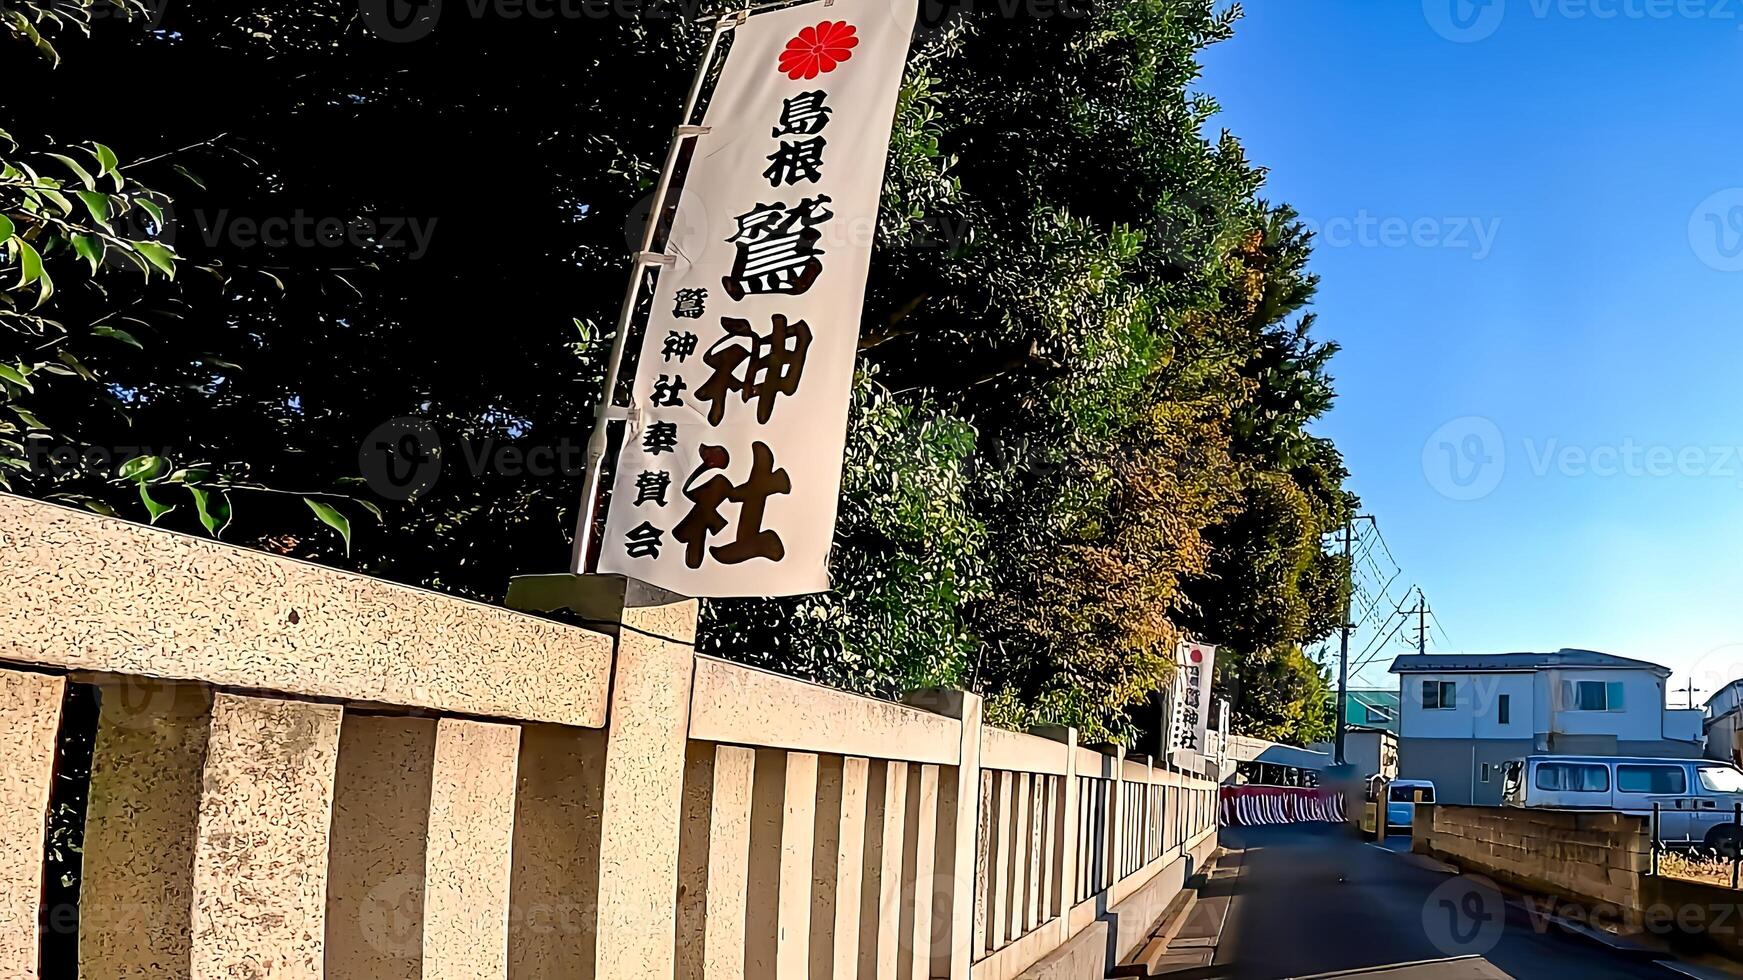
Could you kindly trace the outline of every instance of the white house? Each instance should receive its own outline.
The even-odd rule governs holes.
[[[1743,746],[1738,738],[1743,712],[1743,678],[1728,683],[1708,699],[1705,704],[1704,730],[1706,737],[1706,756],[1736,763],[1743,757]]]
[[[1397,657],[1389,671],[1400,676],[1399,777],[1433,780],[1439,800],[1450,803],[1499,804],[1501,797],[1501,765],[1532,753],[1688,757],[1699,757],[1703,750],[1702,711],[1666,708],[1665,687],[1670,670],[1657,664],[1590,651],[1565,649],[1552,653],[1515,653],[1480,655],[1415,654]]]

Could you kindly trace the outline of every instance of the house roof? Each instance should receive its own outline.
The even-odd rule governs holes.
[[[1390,673],[1523,671],[1569,667],[1649,670],[1661,676],[1669,676],[1670,669],[1650,662],[1591,651],[1565,648],[1551,653],[1532,653],[1528,652],[1472,655],[1430,654],[1410,654],[1397,657],[1389,669]]]

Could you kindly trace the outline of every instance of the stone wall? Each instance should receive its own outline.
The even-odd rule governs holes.
[[[1646,818],[1610,812],[1423,804],[1417,807],[1414,850],[1523,890],[1563,897],[1584,904],[1616,905],[1635,924],[1642,909],[1642,881],[1651,864]]]

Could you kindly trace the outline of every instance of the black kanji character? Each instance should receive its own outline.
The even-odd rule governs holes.
[[[801,378],[812,337],[811,328],[802,320],[789,324],[785,315],[772,314],[771,331],[766,337],[757,335],[747,320],[725,317],[720,320],[726,334],[703,354],[703,362],[714,370],[712,374],[695,392],[700,399],[711,402],[708,417],[710,424],[718,425],[724,417],[726,403],[732,393],[738,392],[742,403],[757,401],[757,421],[764,425],[770,420],[777,395],[794,395]]]
[[[762,174],[775,187],[794,184],[801,180],[816,182],[821,176],[822,153],[826,145],[825,137],[816,136],[791,142],[783,140],[775,153],[768,156],[771,164]]]
[[[633,504],[638,506],[651,501],[663,508],[667,503],[666,494],[671,481],[671,473],[664,471],[644,471],[636,477],[637,496]]]
[[[712,470],[725,470],[731,459],[723,446],[701,446],[701,463],[686,482],[683,493],[693,504],[691,511],[673,528],[674,538],[686,543],[685,563],[693,569],[701,566],[708,540],[728,526],[719,508],[726,501],[740,504],[734,542],[707,548],[709,554],[721,564],[735,564],[759,557],[779,562],[785,555],[784,545],[776,531],[761,528],[769,496],[790,493],[792,488],[787,470],[775,468],[772,449],[761,441],[752,442],[753,464],[745,483],[735,485],[720,472],[697,485],[698,478]]]
[[[724,290],[734,301],[742,300],[745,295],[774,293],[801,294],[809,289],[823,269],[820,258],[824,253],[815,246],[821,235],[816,226],[833,217],[828,194],[806,199],[789,209],[781,202],[758,205],[736,218],[738,230],[726,241],[735,245],[737,253],[732,272],[722,279]]]
[[[650,424],[644,434],[642,448],[645,453],[656,456],[662,453],[675,451],[677,443],[677,423],[666,421],[657,421]]]
[[[678,406],[682,404],[680,393],[688,387],[681,376],[677,377],[661,374],[653,386],[653,390],[650,397],[651,404],[655,406]]]
[[[663,531],[645,521],[625,533],[625,547],[627,556],[631,558],[651,557],[657,559],[663,543]]]
[[[674,307],[671,315],[677,318],[699,319],[704,315],[707,295],[707,288],[696,287],[692,288],[679,288],[674,295]]]
[[[671,330],[664,341],[661,353],[664,361],[669,362],[675,357],[681,363],[685,362],[688,356],[694,353],[698,343],[698,338],[694,333]]]
[[[813,135],[821,131],[828,123],[833,109],[824,105],[826,93],[820,90],[801,93],[783,101],[779,124],[770,134],[775,137],[795,135]]]

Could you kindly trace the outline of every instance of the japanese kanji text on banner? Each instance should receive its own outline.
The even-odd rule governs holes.
[[[1172,692],[1173,714],[1169,746],[1171,751],[1204,752],[1212,705],[1211,694],[1216,646],[1183,640],[1177,645],[1175,677]]]
[[[660,270],[633,383],[633,409],[617,464],[599,566],[690,596],[786,595],[826,590],[861,309],[893,116],[912,28],[914,5],[884,0],[833,0],[757,14],[738,27],[704,118],[666,251],[672,262]]]

